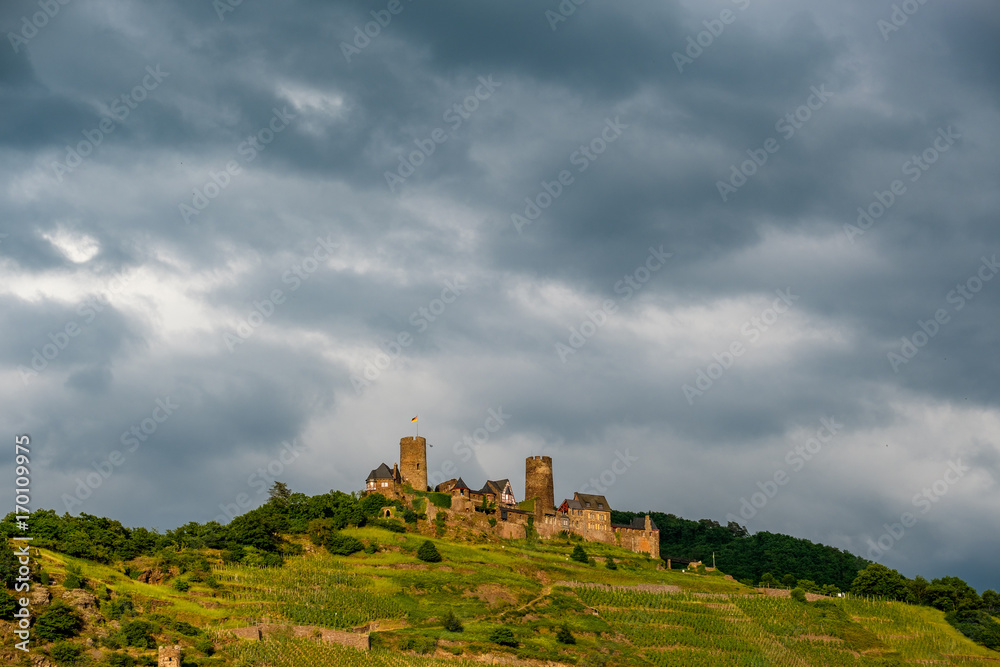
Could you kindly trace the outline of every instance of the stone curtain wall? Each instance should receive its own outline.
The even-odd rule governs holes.
[[[296,638],[313,638],[329,643],[334,643],[365,651],[370,650],[370,636],[366,634],[340,631],[314,626],[291,626],[275,624],[262,624],[258,626],[231,629],[232,633],[243,639],[258,640],[271,635],[289,632]]]

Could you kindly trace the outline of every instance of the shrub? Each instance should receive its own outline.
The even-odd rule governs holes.
[[[461,622],[451,609],[449,610],[443,619],[443,624],[445,629],[450,632],[464,632],[464,627]]]
[[[511,629],[505,626],[500,626],[493,630],[489,637],[489,641],[503,646],[516,647],[519,645]]]
[[[377,553],[378,549],[378,543],[373,539],[367,545],[364,550],[366,554],[371,555]]]
[[[17,599],[6,591],[0,588],[0,619],[5,620],[14,620],[14,614],[17,609]]]
[[[497,523],[497,519],[494,517],[490,517],[488,520],[490,527],[495,527]]]
[[[406,533],[406,528],[402,523],[394,519],[377,519],[369,522],[369,525],[373,527],[382,528],[397,533]]]
[[[110,667],[135,667],[136,661],[132,656],[126,653],[111,653],[105,657],[105,663]]]
[[[442,559],[433,542],[426,540],[420,547],[417,552],[417,558],[425,562],[440,562]]]
[[[85,588],[86,581],[83,577],[79,566],[69,565],[67,568],[67,573],[62,585],[68,590]]]
[[[446,529],[445,517],[443,512],[438,512],[435,516],[435,531],[437,537],[443,537],[445,533]]]
[[[118,634],[121,638],[122,643],[126,646],[131,646],[141,648],[156,648],[157,644],[152,635],[154,628],[153,624],[147,621],[141,620],[133,620],[122,625]]]
[[[324,546],[331,554],[348,556],[364,549],[364,545],[360,541],[353,537],[343,535],[339,533],[332,533],[327,539]]]
[[[967,637],[972,640],[991,649],[1000,650],[1000,624],[984,611],[978,610],[964,610],[947,613],[945,618],[949,623]]]
[[[452,499],[451,494],[434,492],[432,493],[428,493],[427,496],[431,503],[437,507],[450,509],[452,505]]]
[[[576,643],[576,640],[569,628],[565,623],[559,629],[556,635],[557,642],[568,645]]]
[[[38,637],[47,641],[54,641],[75,636],[82,629],[83,621],[79,613],[71,606],[61,601],[56,600],[48,608],[38,615],[35,627],[35,632]]]
[[[188,580],[180,578],[177,578],[173,583],[173,588],[180,592],[187,592],[190,588],[190,584]]]
[[[791,598],[799,602],[806,602],[806,592],[803,588],[797,587],[791,590]]]
[[[610,570],[617,570],[618,568],[613,558],[609,556],[606,559],[605,563],[605,567]]]
[[[57,642],[50,650],[50,655],[55,662],[60,665],[75,665],[79,660],[83,652],[83,648],[66,642]]]
[[[197,640],[194,645],[195,649],[201,652],[207,656],[211,656],[215,651],[213,642],[207,637],[202,637]]]
[[[588,556],[586,552],[580,544],[577,544],[574,548],[570,556],[572,560],[583,563],[588,563]]]

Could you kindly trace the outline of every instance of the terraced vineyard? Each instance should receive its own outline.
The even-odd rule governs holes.
[[[154,585],[130,579],[117,569],[42,550],[45,570],[61,582],[69,565],[79,566],[94,591],[113,599],[129,595],[140,614],[179,619],[203,629],[215,652],[197,648],[195,640],[164,629],[158,637],[159,643],[184,645],[186,664],[208,667],[288,667],[361,666],[412,667],[481,665],[492,660],[519,660],[521,665],[640,666],[834,666],[928,664],[1000,666],[1000,653],[973,644],[945,622],[943,613],[930,608],[849,598],[822,599],[808,603],[763,594],[714,572],[701,574],[658,569],[655,561],[610,545],[587,544],[592,561],[584,565],[568,559],[575,543],[565,540],[480,542],[433,539],[444,560],[433,564],[422,563],[414,556],[425,536],[368,528],[344,530],[345,534],[379,546],[374,552],[337,557],[300,539],[305,554],[289,558],[281,569],[222,565],[214,551],[205,554],[214,561],[212,584],[192,580],[190,590],[180,592],[167,581]],[[370,652],[319,641],[319,628],[347,630],[373,623]],[[273,632],[261,642],[239,638],[230,630],[266,619]],[[86,630],[95,643],[114,628],[99,618]],[[451,612],[465,625],[461,633],[446,630],[442,619]],[[499,628],[511,630],[514,645],[502,645],[493,640]],[[602,566],[605,558],[614,557],[619,569],[611,571]],[[559,642],[559,630],[571,632],[574,643]],[[131,649],[136,659],[156,652]],[[304,626],[298,639],[287,626]]]

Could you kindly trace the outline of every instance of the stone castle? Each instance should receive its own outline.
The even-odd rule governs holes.
[[[648,515],[643,519],[637,518],[627,525],[611,523],[611,506],[603,495],[574,493],[572,499],[565,499],[557,506],[555,502],[552,458],[548,456],[531,456],[525,460],[525,499],[517,503],[508,479],[487,480],[481,489],[475,491],[460,477],[440,483],[432,490],[451,495],[451,508],[444,509],[427,502],[427,517],[432,521],[443,511],[446,523],[455,527],[463,525],[508,539],[526,538],[532,530],[543,540],[554,537],[563,531],[580,535],[584,540],[618,545],[633,552],[648,553],[654,560],[659,558],[659,531]],[[432,491],[428,486],[426,438],[417,436],[401,438],[399,460],[391,469],[384,463],[371,471],[366,480],[365,492],[411,501],[416,497],[412,491]]]

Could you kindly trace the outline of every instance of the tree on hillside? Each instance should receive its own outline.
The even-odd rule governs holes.
[[[587,554],[580,544],[576,544],[570,556],[572,560],[583,563],[587,563],[589,559]]]
[[[605,567],[610,570],[616,570],[618,569],[617,565],[612,557],[608,556],[605,562]]]
[[[455,633],[464,631],[464,626],[451,609],[450,608],[442,620],[444,628],[448,631]]]
[[[292,495],[292,493],[287,484],[276,480],[269,491],[269,500],[281,504],[285,504]]]
[[[442,558],[432,541],[427,540],[419,547],[417,554],[417,558],[425,562],[440,562]]]
[[[982,593],[983,610],[992,615],[1000,615],[1000,594],[991,589],[987,589]]]
[[[880,597],[893,600],[912,602],[914,598],[907,584],[907,579],[897,571],[877,563],[873,563],[858,574],[851,586],[851,592],[857,595]]]
[[[761,586],[768,588],[772,588],[776,586],[778,582],[770,572],[765,572],[761,577],[759,582]]]
[[[569,645],[576,644],[576,640],[567,624],[564,623],[559,629],[556,635],[556,641],[562,644]]]
[[[331,554],[347,556],[363,550],[364,546],[358,539],[336,532],[332,532],[327,538],[324,544],[325,547]]]
[[[72,637],[79,633],[83,626],[83,620],[79,613],[74,608],[60,600],[56,600],[44,611],[38,615],[35,625],[35,634],[41,639],[49,641]]]
[[[493,630],[490,635],[489,640],[494,643],[505,646],[516,647],[520,644],[516,639],[511,629],[505,626],[500,626]]]

